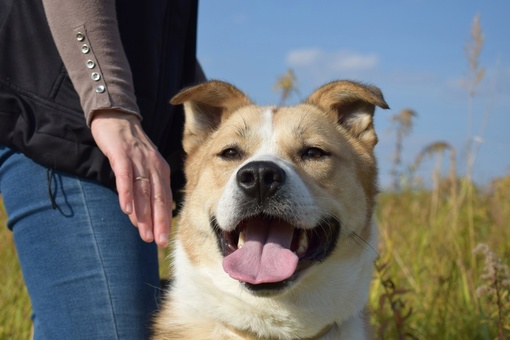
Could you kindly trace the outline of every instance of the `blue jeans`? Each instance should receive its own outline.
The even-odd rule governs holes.
[[[114,192],[96,183],[45,168],[33,162],[21,153],[0,145],[0,190],[8,217],[7,227],[12,230],[24,278],[30,297],[33,311],[34,339],[144,339],[148,337],[151,317],[157,307],[159,296],[159,280],[157,250],[156,245],[144,243],[140,238],[137,231],[119,208],[118,197]]]

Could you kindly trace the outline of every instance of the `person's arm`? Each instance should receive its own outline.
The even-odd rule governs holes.
[[[117,23],[114,0],[43,0],[46,15],[55,43],[80,99],[87,123],[98,146],[108,158],[115,174],[119,200],[122,210],[129,215],[131,220],[139,229],[141,238],[148,242],[155,240],[160,245],[166,245],[171,223],[172,196],[170,188],[170,168],[141,128],[139,110],[136,104],[131,72],[127,59],[123,50]],[[139,176],[150,180],[134,181]]]
[[[89,125],[96,111],[104,109],[114,109],[139,116],[139,111],[134,93],[131,71],[121,43],[116,17],[114,0],[43,0],[44,8],[53,37],[67,71],[80,98],[82,107]]]

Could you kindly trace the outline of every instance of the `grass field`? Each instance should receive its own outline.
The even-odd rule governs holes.
[[[30,304],[17,259],[11,233],[6,227],[6,216],[0,196],[0,339],[29,339],[31,329]]]
[[[404,189],[398,193],[384,192],[380,194],[376,218],[380,231],[379,259],[376,263],[370,301],[374,330],[377,339],[502,339],[510,337],[510,275],[506,266],[510,257],[510,176],[494,180],[490,186],[482,189],[459,181],[456,191],[452,191],[451,182],[445,181],[436,189]],[[0,339],[27,339],[30,333],[30,306],[19,269],[10,233],[4,226],[0,231]],[[5,213],[0,209],[0,225],[5,226]],[[478,245],[479,253],[473,252]]]
[[[412,338],[425,339],[503,339],[510,336],[510,276],[507,265],[510,254],[510,177],[494,180],[490,187],[482,190],[467,183],[460,184],[461,189],[453,194],[447,182],[437,190],[429,191],[422,190],[404,191],[398,194],[384,193],[380,195],[380,203],[377,213],[377,220],[381,234],[380,257],[376,264],[376,271],[371,294],[371,306],[373,313],[373,321],[379,338],[394,339]]]

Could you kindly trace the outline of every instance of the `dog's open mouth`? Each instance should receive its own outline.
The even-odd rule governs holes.
[[[300,272],[314,264],[323,260],[331,253],[335,246],[340,230],[340,224],[337,219],[331,218],[324,219],[321,223],[311,229],[305,229],[297,228],[287,221],[277,218],[258,215],[241,221],[234,231],[228,232],[221,230],[213,218],[212,223],[218,239],[218,243],[224,257],[223,268],[231,277],[246,284],[250,289],[255,290],[281,289],[290,284]]]

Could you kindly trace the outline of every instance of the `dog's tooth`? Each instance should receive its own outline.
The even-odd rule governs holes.
[[[245,240],[245,232],[243,231],[242,230],[239,234],[238,245],[238,249],[241,249],[244,244]]]
[[[296,251],[296,255],[299,257],[303,256],[305,255],[308,248],[309,243],[308,234],[305,230],[300,231],[298,248]]]

